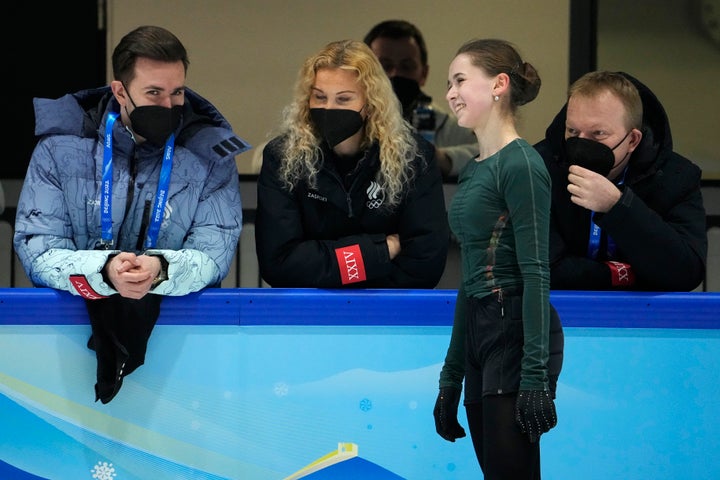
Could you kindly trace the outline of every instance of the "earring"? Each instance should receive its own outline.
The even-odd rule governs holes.
[[[499,101],[499,96],[497,95],[494,96],[494,100],[495,102]]]

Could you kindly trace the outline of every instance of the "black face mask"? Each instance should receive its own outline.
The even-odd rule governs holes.
[[[311,108],[309,112],[312,120],[320,135],[332,149],[333,147],[352,136],[360,130],[364,124],[364,120],[360,113],[356,111],[347,109],[337,109]]]
[[[176,105],[169,108],[161,106],[155,105],[142,106],[138,107],[132,99],[126,86],[125,90],[130,100],[135,108],[129,114],[132,130],[139,135],[143,137],[153,144],[162,145],[167,139],[175,131],[182,121],[183,105]]]
[[[570,164],[579,165],[606,177],[615,165],[615,161],[614,150],[625,141],[630,132],[630,130],[616,146],[611,148],[599,142],[579,137],[571,137],[567,138],[565,147],[567,158]]]
[[[401,104],[403,111],[403,115],[406,119],[410,119],[414,108],[421,93],[419,83],[414,80],[403,77],[395,76],[390,78],[393,89]]]

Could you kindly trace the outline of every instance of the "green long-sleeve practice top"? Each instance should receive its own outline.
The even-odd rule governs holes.
[[[483,298],[499,288],[504,290],[523,289],[522,309],[524,340],[520,390],[546,390],[548,386],[546,365],[549,357],[549,334],[550,314],[549,291],[549,234],[551,181],[542,159],[532,146],[518,137],[495,154],[481,161],[471,161],[461,174],[448,214],[449,224],[461,247],[462,282],[458,294],[450,344],[440,376],[440,387],[450,386],[461,389],[464,376],[465,349],[466,297]]]

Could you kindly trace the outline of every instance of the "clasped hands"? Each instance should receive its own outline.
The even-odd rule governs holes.
[[[159,257],[151,255],[139,255],[129,252],[122,252],[109,259],[104,268],[106,274],[113,286],[121,296],[133,299],[141,299],[150,291],[153,281],[159,274],[161,270],[161,263]]]

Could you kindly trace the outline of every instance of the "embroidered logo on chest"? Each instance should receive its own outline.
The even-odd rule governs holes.
[[[381,186],[377,182],[373,181],[370,184],[370,185],[366,191],[368,199],[366,204],[368,208],[372,209],[376,209],[380,207],[383,203],[385,198],[385,193]]]

